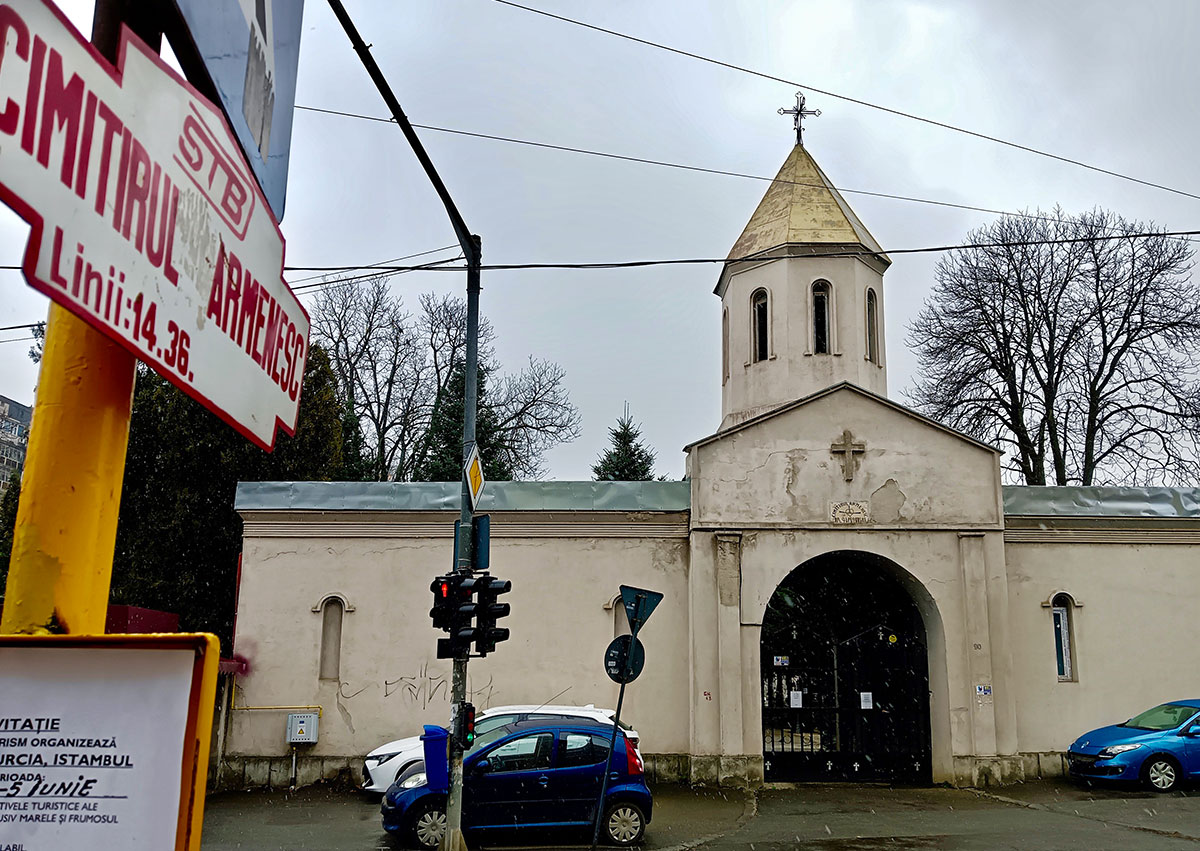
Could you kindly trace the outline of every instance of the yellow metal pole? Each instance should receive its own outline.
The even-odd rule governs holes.
[[[132,355],[62,307],[52,303],[49,314],[2,615],[0,634],[104,633],[120,499],[131,414],[135,361]]]

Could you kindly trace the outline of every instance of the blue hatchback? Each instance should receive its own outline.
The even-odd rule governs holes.
[[[1068,753],[1070,776],[1076,780],[1143,782],[1156,792],[1174,791],[1183,781],[1200,779],[1200,700],[1181,700],[1156,706],[1120,724],[1094,730],[1079,737],[1071,746]]]
[[[510,831],[527,828],[591,828],[613,733],[611,726],[578,719],[554,721],[522,721],[495,728],[479,736],[464,760],[463,830]],[[600,836],[609,843],[624,846],[639,843],[652,816],[652,796],[645,783],[641,756],[623,733],[618,733],[604,805]],[[445,832],[446,792],[429,787],[422,763],[403,773],[385,794],[381,807],[383,829],[419,847],[436,848]]]

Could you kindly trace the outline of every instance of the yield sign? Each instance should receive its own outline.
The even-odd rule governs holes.
[[[278,426],[291,433],[295,426],[307,352],[309,318],[282,278],[284,238],[220,111],[188,86],[128,29],[124,30],[116,69],[99,57],[49,0],[11,0],[0,6],[0,198],[32,226],[22,266],[28,283],[130,351],[265,450],[272,447]]]
[[[648,619],[663,597],[663,593],[622,585],[620,590],[630,626],[631,632],[635,634]]]

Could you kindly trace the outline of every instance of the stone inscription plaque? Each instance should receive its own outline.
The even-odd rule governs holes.
[[[847,501],[843,502],[832,502],[830,508],[830,516],[833,523],[845,525],[866,523],[870,521],[870,504],[866,501]]]

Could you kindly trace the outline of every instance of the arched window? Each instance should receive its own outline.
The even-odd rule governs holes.
[[[729,315],[727,307],[722,314],[722,387],[726,384],[729,378],[730,373],[729,366]]]
[[[1054,596],[1051,603],[1058,681],[1063,682],[1077,681],[1073,620],[1072,613],[1075,604],[1071,596],[1065,593],[1059,593]]]
[[[818,354],[829,354],[831,350],[830,337],[830,315],[831,285],[826,281],[818,281],[812,285],[812,297],[811,302],[813,333],[813,353]]]
[[[626,610],[623,601],[622,595],[618,594],[605,604],[604,609],[612,611],[613,621],[613,632],[614,638],[623,635],[631,634],[631,630]]]
[[[767,360],[769,356],[769,320],[768,297],[766,289],[758,289],[751,295],[752,340],[752,352],[751,357],[752,363]]]
[[[338,596],[329,596],[321,606],[322,620],[319,672],[319,679],[340,680],[340,655],[344,604]]]
[[[878,345],[878,312],[876,295],[874,290],[869,288],[866,295],[866,337],[867,359],[876,365],[880,364]]]

